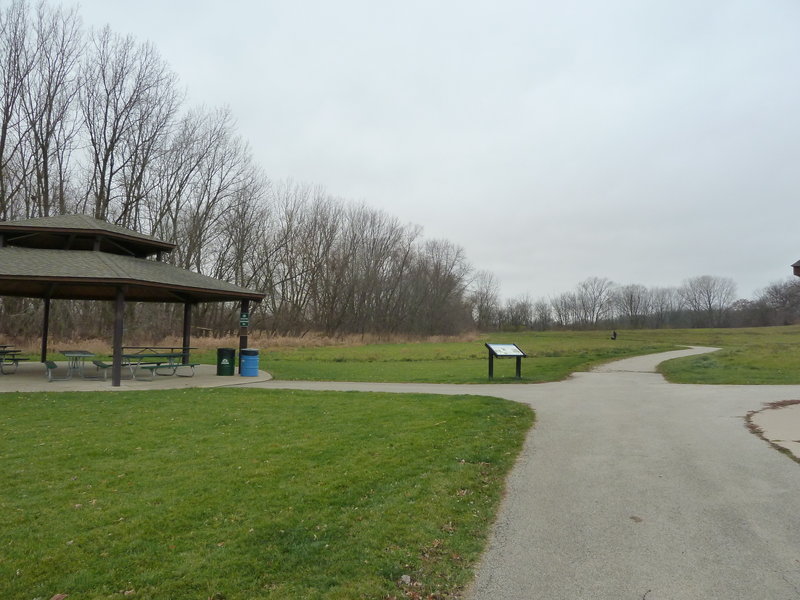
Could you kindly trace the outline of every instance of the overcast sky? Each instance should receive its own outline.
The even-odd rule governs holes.
[[[495,273],[504,296],[546,297],[569,290],[590,275],[650,286],[680,285],[685,278],[706,274],[733,278],[740,297],[751,298],[759,288],[791,276],[790,264],[800,258],[800,218],[800,4],[795,0],[696,0],[510,1],[324,1],[82,0],[83,22],[153,42],[180,78],[191,105],[230,106],[259,163],[272,178],[322,185],[333,195],[369,205],[424,228],[425,238],[444,238],[463,246],[472,265]]]

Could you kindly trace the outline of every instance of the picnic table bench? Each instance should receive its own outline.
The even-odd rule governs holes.
[[[137,379],[152,380],[156,375],[163,376],[177,375],[183,377],[192,377],[195,373],[195,368],[199,363],[189,363],[189,351],[196,348],[143,346],[129,346],[122,349],[135,351],[122,354],[125,365],[130,369],[132,378]],[[137,371],[149,372],[150,376],[146,378],[136,375]],[[188,374],[181,373],[186,369],[190,370]]]
[[[5,345],[0,347],[0,374],[7,375],[15,373],[18,367],[20,362],[29,360],[28,358],[17,356],[22,351],[18,349],[12,349],[11,346]],[[7,369],[12,366],[14,370],[8,371]]]

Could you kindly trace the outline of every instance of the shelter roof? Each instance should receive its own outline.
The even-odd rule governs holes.
[[[78,299],[113,300],[118,286],[124,286],[126,299],[134,301],[196,302],[246,299],[258,301],[264,299],[261,293],[165,263],[153,260],[95,251],[30,248],[7,246],[0,249],[0,295],[27,297],[49,297],[55,299]]]
[[[145,257],[161,252],[169,252],[176,248],[174,244],[110,223],[96,219],[87,215],[61,215],[56,216],[22,220],[0,222],[0,235],[4,241],[2,245],[69,250],[99,250],[104,252]]]

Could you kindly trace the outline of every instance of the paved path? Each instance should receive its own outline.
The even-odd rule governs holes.
[[[699,348],[622,360],[557,383],[529,385],[455,385],[312,382],[269,382],[267,373],[258,378],[216,377],[212,366],[203,365],[195,378],[163,377],[150,381],[124,381],[122,388],[111,388],[107,382],[81,380],[47,383],[41,365],[21,365],[19,375],[0,377],[0,391],[137,390],[187,386],[252,385],[269,388],[320,389],[491,395],[528,403],[537,410],[537,424],[509,478],[507,494],[468,600],[611,600],[800,599],[800,466],[746,430],[742,417],[770,402],[800,398],[800,386],[711,386],[667,384],[655,371],[656,364],[669,358],[712,350]],[[768,439],[788,441],[787,448],[800,438],[800,407],[761,411],[753,420],[766,429]]]
[[[743,416],[769,402],[800,397],[800,386],[711,386],[667,384],[654,368],[664,359],[711,350],[695,349],[627,359],[552,384],[473,386],[271,382],[257,384],[263,387],[487,394],[529,403],[537,410],[537,424],[509,478],[507,494],[475,582],[467,597],[471,600],[607,600],[800,599],[800,465],[777,452],[744,428]]]

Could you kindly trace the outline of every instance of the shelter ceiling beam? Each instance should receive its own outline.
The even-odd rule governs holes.
[[[103,236],[100,239],[117,248],[121,250],[126,254],[132,256],[138,256],[127,247],[118,243],[117,241],[109,237]]]

